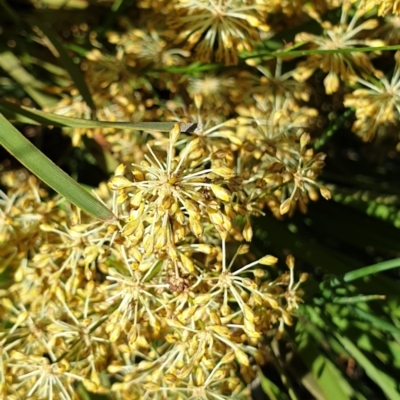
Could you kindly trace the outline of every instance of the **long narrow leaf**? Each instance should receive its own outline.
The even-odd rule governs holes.
[[[169,132],[175,124],[174,122],[141,122],[137,123],[121,122],[95,121],[62,116],[18,105],[2,100],[0,102],[0,112],[10,118],[12,117],[21,122],[28,123],[50,125],[63,127],[80,128],[114,128],[138,130],[154,131]],[[194,132],[200,125],[196,123],[180,123],[181,132]]]
[[[78,66],[74,62],[64,47],[63,43],[58,39],[56,33],[49,27],[45,23],[35,22],[36,27],[40,30],[44,37],[45,42],[54,55],[59,58],[61,64],[69,74],[71,78],[74,82],[80,93],[83,99],[89,107],[93,110],[95,109],[95,105],[92,98],[88,87]]]
[[[0,113],[0,143],[17,159],[28,169],[49,186],[79,208],[96,217],[105,220],[116,219],[112,212],[96,199],[43,154],[10,123]]]
[[[355,360],[364,370],[370,379],[376,383],[390,400],[400,400],[400,394],[397,388],[397,381],[380,370],[373,365],[373,364],[363,352],[359,350],[355,344],[348,338],[339,334],[334,334],[338,340],[346,349],[349,353]]]
[[[367,276],[373,274],[400,267],[400,258],[394,259],[382,262],[346,273],[343,278],[343,282],[350,282]]]
[[[0,54],[0,67],[12,77],[22,88],[36,103],[42,107],[50,106],[55,103],[55,98],[52,97],[45,94],[40,90],[44,88],[44,84],[37,79],[26,70],[21,64],[20,60],[10,51],[7,51]]]
[[[390,333],[398,335],[400,338],[400,329],[391,323],[388,322],[376,316],[371,313],[361,309],[362,308],[356,307],[352,307],[351,310],[353,312],[358,316],[363,319],[371,323],[375,327],[383,331],[390,332]]]
[[[268,396],[269,400],[290,400],[289,396],[281,391],[280,388],[260,372],[259,374],[261,387],[266,395]]]
[[[365,47],[351,47],[336,49],[319,49],[297,50],[291,50],[272,52],[265,52],[261,51],[249,53],[247,52],[240,53],[240,57],[243,58],[268,57],[296,57],[311,55],[322,54],[341,54],[345,53],[368,52],[381,51],[398,50],[400,49],[400,45],[389,45],[391,46]]]

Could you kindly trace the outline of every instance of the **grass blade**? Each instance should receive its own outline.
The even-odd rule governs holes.
[[[400,258],[394,259],[382,262],[346,273],[343,277],[343,282],[350,282],[367,276],[373,274],[400,267]]]
[[[283,393],[277,385],[276,385],[264,375],[260,372],[259,374],[261,387],[265,394],[268,396],[269,400],[290,400],[289,396],[285,393]]]
[[[359,350],[357,346],[348,338],[340,335],[341,334],[335,334],[337,339],[346,349],[349,353],[364,370],[371,380],[375,382],[381,389],[390,400],[400,400],[400,394],[397,388],[397,381],[386,374],[374,366],[373,364],[363,352]]]
[[[39,106],[44,107],[53,105],[56,101],[56,99],[43,93],[43,92],[40,90],[44,88],[44,84],[37,79],[22,67],[20,60],[12,53],[7,51],[0,54],[0,67],[16,81],[22,88]]]
[[[78,207],[90,214],[100,219],[107,220],[116,219],[112,212],[77,183],[43,154],[10,123],[0,113],[0,143],[18,160],[28,169],[40,179],[53,189]]]
[[[394,325],[374,315],[367,311],[360,309],[362,308],[356,307],[352,307],[351,310],[354,313],[360,318],[369,322],[375,327],[383,331],[389,332],[393,334],[398,335],[400,338],[400,329],[398,328]]]
[[[137,123],[121,122],[95,121],[68,117],[58,115],[18,105],[2,100],[0,102],[0,112],[4,113],[7,117],[11,117],[20,122],[35,124],[51,125],[60,127],[83,128],[116,128],[138,130],[154,131],[169,132],[175,124],[175,122],[141,122]],[[196,123],[180,123],[181,132],[194,132],[200,125]]]
[[[387,51],[393,51],[400,50],[400,45],[388,45],[390,46],[366,47],[351,47],[335,49],[318,49],[296,50],[291,50],[270,52],[270,51],[265,52],[261,51],[249,53],[248,52],[244,52],[240,54],[241,58],[245,59],[259,57],[271,57],[275,58],[284,57],[298,57],[310,55],[325,54],[338,54],[351,53],[364,52]]]
[[[56,33],[49,27],[44,24],[35,21],[36,30],[41,31],[44,41],[55,56],[59,59],[61,64],[69,74],[74,83],[82,96],[83,99],[93,112],[95,109],[95,105],[92,98],[88,87],[78,66],[74,62],[64,47],[63,43],[58,39]]]

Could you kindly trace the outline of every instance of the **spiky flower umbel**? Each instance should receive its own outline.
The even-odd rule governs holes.
[[[264,335],[274,329],[279,337],[285,326],[293,324],[291,316],[302,299],[293,272],[293,261],[288,259],[289,273],[275,279],[270,279],[265,269],[279,261],[270,255],[251,261],[240,261],[249,251],[249,245],[236,245],[232,239],[238,231],[236,216],[247,215],[242,237],[251,241],[250,217],[261,210],[249,208],[253,186],[242,187],[234,170],[239,171],[234,160],[228,163],[200,144],[200,138],[181,142],[178,123],[170,133],[166,148],[148,148],[142,163],[133,165],[129,175],[121,165],[109,183],[112,192],[103,189],[100,194],[118,217],[117,223],[98,222],[56,202],[45,203],[48,194],[31,177],[26,188],[11,199],[4,193],[3,209],[11,208],[18,214],[19,204],[36,204],[30,218],[3,219],[2,232],[8,238],[35,235],[35,240],[23,241],[18,254],[5,254],[12,262],[7,264],[12,281],[9,288],[1,292],[0,303],[5,324],[0,337],[4,362],[3,391],[11,400],[30,396],[48,399],[75,399],[77,384],[82,384],[90,391],[100,393],[117,392],[124,398],[175,399],[206,398],[249,398],[247,385],[255,376],[255,366],[264,360]],[[107,388],[100,376],[105,372],[121,381]],[[233,257],[227,257],[227,246],[238,249]],[[268,162],[258,168],[268,168]]]
[[[140,0],[103,35],[92,31],[79,42],[92,47],[83,57],[81,68],[95,107],[91,109],[66,73],[56,77],[59,86],[52,88],[59,101],[46,110],[69,117],[115,121],[172,121],[176,124],[169,134],[115,129],[90,129],[62,128],[81,152],[93,139],[115,167],[103,167],[111,177],[93,192],[117,217],[115,222],[103,222],[86,215],[44,189],[33,176],[19,170],[0,174],[0,271],[7,284],[0,288],[0,398],[15,400],[35,399],[76,400],[84,389],[119,399],[191,400],[250,399],[249,383],[255,378],[258,366],[264,364],[270,339],[284,336],[285,327],[295,322],[295,314],[303,296],[300,286],[307,275],[295,273],[293,256],[286,257],[287,273],[279,272],[277,257],[253,251],[254,219],[271,212],[276,218],[288,218],[321,196],[329,200],[331,194],[320,179],[326,155],[314,149],[315,138],[328,131],[323,118],[333,120],[338,109],[354,107],[356,119],[352,129],[366,140],[386,133],[399,122],[399,69],[397,63],[386,79],[377,69],[381,67],[380,52],[356,52],[354,48],[398,43],[398,5],[397,1],[305,0],[288,1],[244,0]],[[63,21],[62,34],[77,31],[91,31],[91,27],[72,26]],[[199,125],[193,133],[179,131],[181,121]],[[299,58],[289,54],[292,45],[310,50]],[[300,33],[288,43],[285,34],[293,28]],[[308,31],[311,17],[318,22],[318,30]],[[95,153],[85,152],[85,162],[94,163]],[[111,0],[90,3],[110,7]],[[42,68],[58,71],[50,62]],[[45,6],[43,1],[34,1],[35,7]]]

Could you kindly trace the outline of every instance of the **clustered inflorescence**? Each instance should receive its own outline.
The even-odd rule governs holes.
[[[83,137],[101,138],[120,165],[108,183],[101,184],[94,194],[117,216],[115,221],[100,221],[85,215],[44,189],[35,178],[22,171],[2,172],[0,199],[0,271],[10,281],[9,287],[0,289],[0,307],[3,324],[0,333],[0,398],[12,400],[39,399],[78,399],[82,389],[119,399],[250,399],[248,384],[257,376],[256,366],[264,364],[268,338],[282,335],[302,299],[299,287],[307,275],[295,276],[293,256],[286,259],[288,272],[278,277],[272,270],[278,261],[272,254],[256,258],[250,249],[254,219],[270,211],[278,218],[307,210],[308,201],[331,195],[318,179],[326,156],[313,150],[311,134],[317,131],[319,111],[310,103],[315,91],[306,81],[313,75],[320,74],[326,95],[342,93],[344,106],[355,108],[354,131],[367,140],[390,131],[400,115],[400,68],[398,53],[393,73],[386,78],[372,63],[379,52],[315,53],[298,61],[292,57],[239,59],[242,53],[253,51],[261,40],[267,39],[289,24],[316,20],[322,33],[300,32],[293,44],[304,44],[310,49],[340,49],[391,44],[395,39],[395,23],[399,24],[400,3],[396,1],[371,1],[323,0],[319,1],[207,0],[139,0],[133,21],[128,14],[120,22],[121,30],[107,32],[108,47],[91,37],[95,49],[87,54],[83,68],[96,108],[95,117],[101,120],[133,122],[159,120],[176,122],[168,135],[156,132],[139,133],[128,130],[68,130],[74,146],[81,146]],[[64,88],[58,106],[50,111],[69,116],[87,118],[94,116],[74,86]],[[220,63],[220,67],[207,72],[175,73],[194,63]],[[192,132],[181,132],[181,121],[196,124]],[[323,20],[331,10],[339,11],[336,22]]]

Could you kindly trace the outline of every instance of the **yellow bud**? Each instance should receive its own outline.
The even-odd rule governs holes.
[[[161,201],[161,206],[163,210],[168,210],[172,205],[174,200],[172,196],[168,194],[163,197]]]
[[[26,312],[21,312],[18,316],[16,322],[15,320],[14,326],[17,326],[21,324],[26,320],[29,315],[28,311],[24,311]]]
[[[88,229],[89,225],[87,224],[79,224],[72,226],[70,229],[70,233],[72,234],[73,232],[77,233],[81,233],[86,231]]]
[[[149,361],[143,360],[138,363],[136,368],[140,371],[144,371],[149,369],[155,364],[151,361]]]
[[[303,148],[309,143],[310,139],[310,134],[306,133],[303,133],[301,136],[300,140],[300,144],[301,148]]]
[[[197,238],[201,237],[203,232],[203,228],[201,223],[196,219],[190,216],[189,219],[189,225],[190,229]]]
[[[179,208],[174,214],[174,220],[176,220],[179,224],[184,225],[186,220],[185,215]]]
[[[199,295],[194,298],[193,301],[194,304],[203,304],[208,303],[208,302],[211,298],[211,294],[209,293],[205,293],[200,295]]]
[[[207,207],[207,212],[211,222],[216,225],[223,226],[224,220],[223,215],[221,212],[210,207]]]
[[[120,176],[124,175],[125,171],[125,165],[123,164],[121,164],[116,168],[115,173],[114,175],[116,176]]]
[[[211,311],[209,317],[210,315],[210,320],[213,325],[221,325],[221,321],[218,315],[218,314],[213,311]]]
[[[180,133],[180,128],[179,124],[174,124],[174,126],[170,132],[170,140],[172,144],[175,144],[179,137]]]
[[[234,351],[236,357],[240,365],[247,366],[251,365],[250,364],[248,357],[241,349],[237,348]]]
[[[178,380],[176,376],[175,375],[171,373],[168,373],[164,375],[164,379],[167,384],[171,386],[171,385],[175,384]]]
[[[294,255],[289,254],[286,258],[286,265],[290,268],[288,269],[293,269],[295,265],[295,260],[293,256]]]
[[[120,372],[124,367],[125,366],[119,365],[114,365],[112,364],[107,367],[107,371],[112,374],[115,374]]]
[[[221,360],[221,364],[225,364],[233,362],[234,358],[235,358],[235,354],[234,354],[233,350],[229,350],[223,357]]]
[[[323,197],[327,200],[331,199],[331,193],[327,188],[322,186],[321,188],[320,186],[320,192],[322,196]]]
[[[119,194],[116,201],[117,201],[117,204],[123,204],[128,198],[128,197],[127,193],[123,192],[124,191],[119,191]]]
[[[330,72],[326,77],[324,80],[324,84],[326,89],[326,93],[329,94],[331,94],[336,93],[339,87],[339,79],[337,74],[333,72]]]
[[[374,29],[379,25],[379,21],[376,19],[368,19],[368,20],[362,23],[359,27],[359,28],[361,27],[366,30],[370,30]]]
[[[266,265],[271,266],[277,263],[278,261],[279,260],[275,257],[271,255],[267,255],[263,257],[258,261],[258,262],[263,265]]]
[[[193,33],[187,38],[187,43],[192,44],[197,43],[202,35],[203,34],[202,30],[198,30]]]
[[[262,296],[263,300],[270,306],[275,309],[278,309],[279,307],[279,303],[269,295],[265,293],[263,293]]]
[[[206,359],[204,356],[203,359],[201,361],[204,367],[205,366],[208,370],[212,371],[215,368],[216,364],[214,360]]]
[[[254,322],[254,314],[250,307],[248,305],[244,304],[243,305],[243,310],[244,318],[250,322]]]
[[[124,226],[123,230],[123,234],[126,236],[130,236],[136,229],[140,223],[140,221],[136,220],[134,220],[129,222]]]
[[[185,227],[177,221],[173,219],[172,224],[172,230],[174,238],[174,243],[179,243],[185,236]]]
[[[197,109],[200,109],[202,104],[202,101],[203,99],[201,94],[195,94],[194,97],[194,102]]]
[[[221,379],[225,378],[226,374],[226,370],[222,369],[218,369],[217,372],[215,372],[213,376],[213,380],[217,382],[218,381],[223,380]]]
[[[234,171],[230,168],[226,167],[219,167],[215,168],[212,168],[212,172],[219,176],[224,177],[222,178],[228,179],[234,177],[235,175]]]
[[[211,254],[213,251],[213,246],[206,244],[199,244],[196,246],[196,250],[205,254]]]
[[[132,173],[133,176],[135,181],[138,182],[144,181],[145,179],[143,172],[139,170],[136,170],[132,171]]]
[[[143,197],[143,193],[144,192],[140,191],[137,193],[131,198],[130,203],[130,204],[132,207],[137,209],[142,203]]]
[[[258,27],[261,23],[259,19],[251,15],[247,15],[246,14],[245,19],[250,25],[254,27]]]
[[[133,208],[130,212],[130,219],[133,220],[137,220],[143,215],[144,209],[144,203],[141,203],[138,208]]]
[[[96,392],[99,386],[87,379],[84,379],[83,382],[83,384],[88,391],[92,392]]]
[[[281,309],[282,315],[283,320],[286,325],[291,326],[293,324],[292,320],[290,316],[286,311],[282,310]]]
[[[161,227],[158,231],[156,236],[155,247],[156,249],[160,249],[164,248],[167,242],[167,228],[165,227]]]
[[[180,258],[184,268],[190,273],[193,273],[194,271],[195,270],[193,261],[188,257],[182,254],[180,254]]]
[[[193,365],[194,364],[190,363],[185,366],[184,366],[178,375],[177,375],[179,379],[183,380],[187,378],[192,371],[193,367]]]
[[[184,323],[184,322],[192,317],[197,309],[197,307],[196,305],[185,309],[178,317],[179,320]]]
[[[47,224],[40,224],[40,229],[45,232],[52,232],[54,229],[51,225]]]
[[[58,285],[56,289],[55,288],[55,293],[57,297],[61,302],[65,302],[65,296],[62,290]]]
[[[129,250],[130,255],[132,255],[132,256],[136,261],[141,262],[142,260],[142,255],[138,248],[136,247],[131,247]]]
[[[252,272],[254,275],[254,277],[259,278],[263,278],[265,275],[265,271],[263,269],[259,268],[252,270]]]
[[[246,223],[242,232],[242,234],[244,238],[247,242],[251,242],[253,234],[253,231],[250,223],[248,219],[246,219]]]
[[[232,312],[231,308],[227,305],[222,305],[221,310],[220,308],[221,312],[221,315],[224,317],[226,317],[232,313]]]
[[[254,322],[246,319],[244,319],[244,328],[247,334],[250,338],[259,338],[261,335],[256,331]]]
[[[110,336],[110,342],[112,343],[116,342],[116,341],[119,337],[121,333],[121,329],[120,325],[116,324],[112,324],[112,328]]]
[[[202,306],[197,309],[193,316],[193,320],[196,321],[200,320],[206,312],[207,308],[206,306]]]
[[[204,384],[205,378],[204,372],[200,365],[196,368],[195,375],[194,374],[195,381],[197,386],[201,386]]]
[[[301,283],[305,282],[308,278],[308,273],[302,273],[300,276],[299,280]]]
[[[109,182],[108,184],[110,188],[110,189],[115,190],[132,187],[132,182],[130,181],[126,178],[122,176],[114,176]]]
[[[184,203],[184,205],[186,209],[190,216],[193,216],[191,215],[198,217],[198,215],[200,212],[200,210],[198,206],[194,201],[190,200],[186,200]]]
[[[219,199],[227,202],[230,200],[231,196],[228,190],[225,189],[220,186],[213,184],[211,185],[211,189],[215,196]]]
[[[135,326],[133,326],[130,330],[128,337],[128,343],[130,348],[132,348],[137,340],[138,334],[137,330]]]
[[[287,198],[280,206],[280,214],[283,215],[289,212],[291,206],[292,200],[291,198]]]
[[[152,382],[146,382],[143,386],[144,390],[149,391],[158,391],[160,389],[159,385],[156,384]]]
[[[231,336],[231,332],[229,328],[224,326],[215,325],[207,327],[211,330],[221,336],[225,337],[229,337]]]
[[[172,344],[177,342],[177,338],[172,334],[167,334],[165,337],[165,341],[168,343]]]

